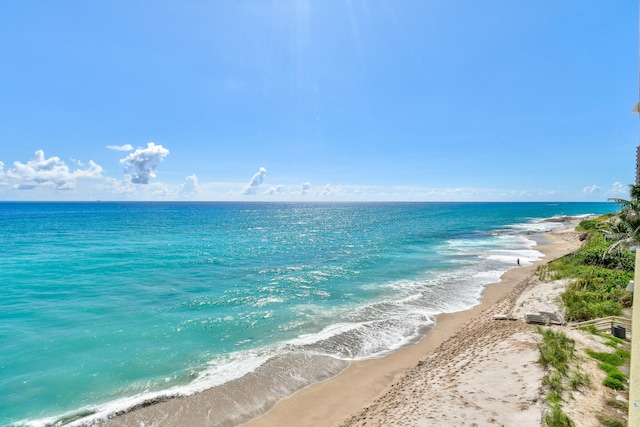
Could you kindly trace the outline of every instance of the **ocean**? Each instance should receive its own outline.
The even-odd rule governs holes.
[[[302,372],[315,372],[310,365],[324,360],[349,361],[378,357],[415,342],[433,326],[436,314],[462,310],[478,304],[485,286],[498,280],[504,271],[539,260],[542,254],[533,248],[537,235],[564,224],[560,217],[609,213],[619,209],[614,203],[101,203],[5,203],[0,203],[0,411],[0,426],[37,426],[71,424],[108,417],[153,397],[187,395],[226,383],[286,355],[298,357]]]

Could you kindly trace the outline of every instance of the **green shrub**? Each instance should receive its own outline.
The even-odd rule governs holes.
[[[605,222],[613,216],[613,214],[606,214],[597,217],[584,220],[581,221],[576,228],[577,231],[585,231],[596,230],[600,229]]]
[[[606,252],[607,252],[609,245],[600,233],[595,233],[590,236],[588,241],[582,246],[580,250],[575,253],[573,257],[576,263],[598,266],[603,266]]]
[[[622,314],[623,307],[619,302],[612,300],[605,299],[602,293],[598,292],[581,291],[570,288],[562,295],[562,299],[565,306],[565,316],[567,320],[575,322],[610,316],[618,316]]]
[[[611,388],[615,390],[621,390],[625,388],[625,387],[622,381],[616,379],[609,376],[608,376],[604,379],[603,384],[604,386]]]
[[[628,377],[625,374],[618,370],[616,370],[608,374],[608,377],[619,381],[623,383],[625,383],[628,381]]]
[[[628,250],[607,252],[613,241],[605,239],[604,234],[598,231],[607,226],[604,216],[582,222],[579,229],[588,231],[588,239],[580,249],[573,253],[551,262],[548,267],[539,270],[546,280],[568,278],[575,279],[568,287],[562,298],[566,311],[565,316],[568,321],[582,321],[602,317],[622,315],[623,308],[632,305],[632,294],[625,289],[632,278],[635,265],[635,255]]]
[[[587,242],[577,251],[572,255],[571,260],[578,265],[582,264],[586,265],[602,267],[606,269],[619,270],[629,272],[634,271],[635,255],[630,251],[625,249],[609,252],[609,248],[614,241],[606,240],[602,233],[590,233]]]
[[[576,231],[581,231],[596,230],[601,222],[597,218],[593,218],[593,219],[584,220],[580,222],[576,228]]]
[[[617,367],[614,366],[606,363],[601,363],[597,365],[599,366],[598,367],[606,373],[608,374],[612,372],[614,372],[618,370]]]

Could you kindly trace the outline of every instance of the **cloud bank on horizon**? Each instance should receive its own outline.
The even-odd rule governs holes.
[[[313,186],[309,181],[299,184],[276,184],[264,185],[267,180],[267,168],[261,167],[251,177],[247,185],[240,182],[201,182],[195,173],[185,177],[181,183],[173,184],[156,180],[161,164],[171,152],[160,144],[148,142],[146,147],[135,148],[131,145],[107,146],[110,150],[131,153],[117,162],[124,167],[122,177],[107,176],[102,166],[90,160],[86,163],[71,159],[71,166],[55,155],[47,158],[43,150],[37,150],[34,157],[26,162],[14,161],[12,167],[5,168],[5,164],[0,161],[0,200],[105,200],[122,200],[231,201],[248,200],[271,201],[495,201],[563,201],[562,196],[553,191],[534,190],[514,190],[483,188],[438,188],[414,186],[394,186],[332,185]],[[565,201],[603,201],[610,197],[625,197],[628,193],[628,186],[617,181],[609,186],[593,185],[585,186],[581,191],[584,197],[579,199],[568,199]]]

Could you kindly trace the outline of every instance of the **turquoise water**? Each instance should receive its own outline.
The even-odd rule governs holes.
[[[89,414],[105,416],[154,394],[187,394],[220,384],[254,369],[272,356],[289,352],[320,354],[348,360],[376,357],[413,342],[433,324],[435,314],[465,309],[477,303],[484,287],[514,265],[518,257],[524,266],[540,258],[531,236],[562,224],[543,220],[554,216],[608,213],[618,209],[611,203],[423,204],[112,203],[0,203],[0,287],[0,425],[42,425]]]

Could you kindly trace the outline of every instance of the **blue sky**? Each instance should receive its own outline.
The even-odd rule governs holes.
[[[165,200],[605,201],[609,197],[626,197],[635,176],[635,151],[639,138],[638,117],[630,113],[638,97],[638,5],[636,1],[471,0],[327,0],[47,1],[5,1],[0,8],[0,200]]]

